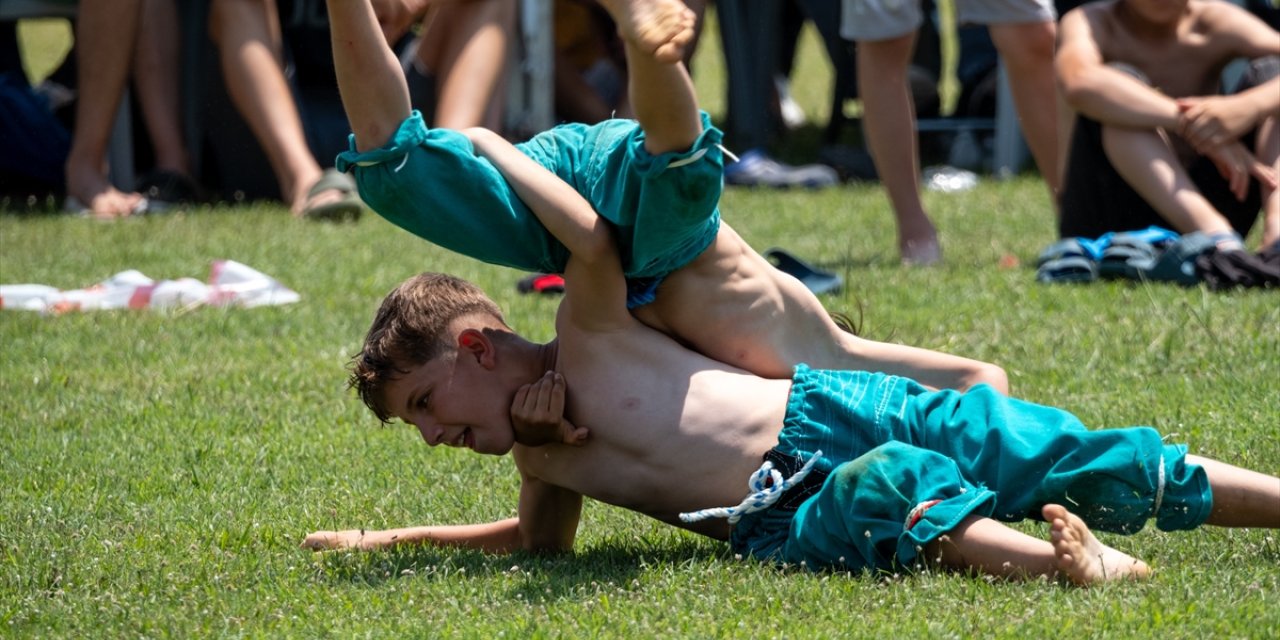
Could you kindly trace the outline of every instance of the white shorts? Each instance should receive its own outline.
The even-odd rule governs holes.
[[[872,41],[892,39],[911,33],[920,27],[923,17],[919,0],[842,0],[841,37],[856,41]],[[1056,12],[1052,0],[956,0],[958,15],[958,24],[1004,24],[1050,22],[1056,20]]]

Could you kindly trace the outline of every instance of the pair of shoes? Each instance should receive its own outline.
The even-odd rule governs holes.
[[[363,212],[364,205],[357,194],[354,180],[348,175],[333,168],[328,168],[310,189],[307,196],[308,203],[325,191],[338,190],[342,196],[336,200],[313,206],[309,205],[303,210],[302,217],[313,220],[340,222],[357,220]]]
[[[820,188],[832,186],[838,183],[839,179],[837,172],[830,167],[820,164],[813,164],[797,166],[785,165],[774,160],[759,149],[753,149],[741,155],[738,161],[725,166],[724,175],[726,184],[741,186],[762,186],[778,188],[803,187],[808,188]]]
[[[822,270],[804,261],[782,249],[774,247],[767,250],[762,254],[775,268],[796,278],[816,295],[820,294],[837,292],[841,289],[843,282],[841,277],[834,273]]]
[[[565,289],[565,282],[563,276],[556,274],[534,274],[521,279],[517,284],[517,288],[520,293],[538,293],[542,294],[559,293],[563,293]]]
[[[1048,246],[1038,257],[1036,278],[1039,283],[1079,283],[1092,282],[1098,278],[1097,251],[1086,239],[1072,237],[1063,239]]]
[[[1107,236],[1098,261],[1098,277],[1111,278],[1139,279],[1143,273],[1150,270],[1167,247],[1179,239],[1179,233],[1155,226],[1143,230],[1114,233]]]
[[[176,171],[157,169],[141,176],[135,186],[135,191],[143,195],[148,201],[147,213],[158,213],[168,211],[176,205],[197,202],[202,199],[200,187],[191,177]]]

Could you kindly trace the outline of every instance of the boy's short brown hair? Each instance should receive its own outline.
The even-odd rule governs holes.
[[[480,288],[469,282],[447,274],[423,273],[402,283],[384,299],[367,334],[361,352],[352,357],[348,385],[356,390],[362,401],[385,423],[392,417],[383,397],[386,384],[398,376],[445,353],[454,347],[446,338],[446,330],[455,319],[472,314],[490,315],[505,325],[501,310]]]

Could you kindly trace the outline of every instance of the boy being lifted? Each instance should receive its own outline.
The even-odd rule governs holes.
[[[964,389],[985,382],[1007,393],[1005,371],[994,365],[917,348],[862,339],[840,329],[812,293],[797,280],[773,268],[720,219],[717,206],[722,186],[721,135],[697,109],[696,96],[679,56],[692,34],[693,16],[679,0],[602,0],[623,34],[629,66],[630,91],[638,121],[612,120],[596,125],[562,125],[517,146],[482,131],[428,130],[411,107],[401,68],[383,38],[368,0],[329,0],[335,64],[345,109],[353,130],[352,149],[339,157],[338,168],[353,171],[365,203],[390,221],[441,246],[492,263],[539,272],[563,273],[569,249],[542,225],[489,156],[508,152],[528,157],[549,170],[535,180],[570,184],[616,230],[623,268],[629,284],[628,305],[643,323],[676,337],[710,357],[766,377],[787,378],[798,362],[829,368],[877,370],[913,377],[932,387]],[[475,137],[487,135],[492,152],[477,158]]]

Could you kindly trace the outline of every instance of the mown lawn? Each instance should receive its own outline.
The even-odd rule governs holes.
[[[130,267],[155,277],[203,276],[212,260],[229,257],[264,271],[301,293],[301,303],[278,308],[42,315],[0,311],[0,634],[15,637],[658,637],[1147,636],[1188,637],[1280,637],[1280,547],[1276,533],[1211,530],[1099,537],[1150,562],[1158,572],[1150,582],[1081,590],[1044,583],[999,583],[953,573],[871,577],[783,570],[734,559],[724,546],[617,509],[588,502],[574,555],[497,557],[447,550],[314,554],[296,546],[311,530],[490,520],[514,515],[517,481],[509,460],[425,447],[411,426],[382,427],[343,386],[346,360],[356,349],[381,295],[419,270],[448,271],[478,282],[504,307],[513,326],[535,339],[550,339],[556,298],[521,296],[514,287],[519,274],[438,250],[371,215],[352,225],[295,222],[280,205],[202,207],[174,215],[110,223],[62,216],[0,213],[0,282],[80,287]],[[849,286],[824,300],[831,309],[860,313],[868,337],[950,351],[1004,365],[1021,397],[1069,408],[1097,428],[1149,423],[1199,453],[1274,474],[1280,471],[1280,302],[1275,292],[1215,293],[1199,288],[1122,283],[1051,287],[1033,282],[1034,256],[1053,236],[1052,214],[1042,182],[1023,178],[926,198],[944,235],[947,264],[930,270],[898,267],[888,204],[876,186],[852,185],[820,192],[729,191],[723,214],[757,249],[783,246],[840,272]]]

